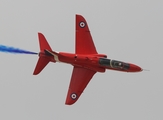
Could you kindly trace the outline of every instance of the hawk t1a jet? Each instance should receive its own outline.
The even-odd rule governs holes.
[[[70,83],[68,90],[67,97],[65,103],[65,104],[70,105],[75,103],[78,99],[96,72],[105,72],[106,69],[113,70],[115,70],[125,72],[139,72],[143,70],[138,66],[134,64],[124,62],[110,59],[107,58],[107,55],[103,54],[98,54],[90,33],[88,25],[85,19],[80,15],[76,15],[76,28],[75,53],[59,52],[57,52],[53,51],[46,40],[45,36],[41,33],[38,33],[38,35],[40,46],[39,60],[38,61],[35,69],[33,74],[36,75],[40,73],[46,65],[50,62],[61,62],[69,64],[71,64],[73,67],[72,75]]]

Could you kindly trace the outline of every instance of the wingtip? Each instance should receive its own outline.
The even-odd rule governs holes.
[[[68,97],[65,102],[65,105],[73,105],[77,100],[70,99],[69,97]]]
[[[43,34],[40,32],[38,32],[38,34]]]
[[[77,100],[71,100],[73,99],[69,100],[71,99],[67,99],[65,103],[65,105],[74,105],[72,104],[76,103]]]
[[[76,18],[81,18],[85,20],[85,19],[82,15],[78,14],[76,14]]]
[[[78,99],[80,95],[79,93],[75,93],[70,90],[72,89],[69,89],[65,103],[67,105],[71,105],[75,103]]]
[[[76,16],[82,16],[80,14],[76,14]]]
[[[65,102],[65,105],[73,105],[75,103],[69,103]]]
[[[33,75],[38,75],[40,73],[33,72]]]

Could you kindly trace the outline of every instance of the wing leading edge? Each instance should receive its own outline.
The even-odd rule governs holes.
[[[84,90],[93,76],[96,72],[97,71],[94,71],[87,69],[79,67],[74,66],[72,75],[70,83],[69,88],[67,95],[66,101],[65,104],[69,105],[73,104],[77,101],[81,94]]]

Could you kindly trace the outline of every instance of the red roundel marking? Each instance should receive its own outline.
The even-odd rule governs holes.
[[[74,93],[73,94],[72,92],[71,97],[74,101],[77,97],[78,96]]]
[[[79,25],[82,29],[83,28],[86,26],[86,23],[82,21],[82,22],[79,23]]]

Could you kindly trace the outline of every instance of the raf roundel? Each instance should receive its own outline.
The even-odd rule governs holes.
[[[74,101],[77,97],[77,96],[74,92],[72,95],[71,93],[71,97]]]
[[[79,23],[79,25],[82,29],[83,28],[86,26],[86,23],[82,21],[82,22]]]

